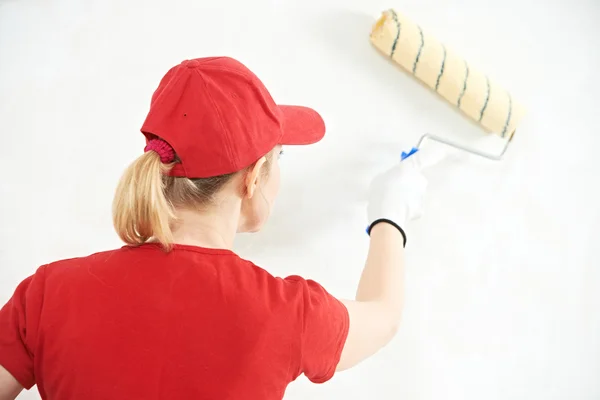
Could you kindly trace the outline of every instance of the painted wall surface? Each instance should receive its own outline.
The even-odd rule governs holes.
[[[4,304],[18,283],[43,263],[121,246],[111,226],[111,199],[121,172],[144,148],[139,130],[158,80],[169,67],[187,58],[225,54],[242,60],[262,78],[278,102],[313,106],[323,114],[329,130],[324,142],[309,148],[288,148],[282,160],[282,191],[268,226],[258,235],[241,237],[236,250],[276,275],[298,274],[315,279],[339,297],[353,297],[369,244],[364,232],[367,187],[375,173],[390,166],[426,131],[472,144],[484,134],[450,107],[375,51],[367,40],[371,25],[383,10],[394,6],[505,86],[530,109],[502,163],[456,154],[426,172],[431,182],[423,218],[408,225],[406,304],[401,331],[390,345],[368,361],[320,386],[301,379],[289,386],[287,399],[544,399],[592,400],[600,398],[600,267],[597,250],[600,239],[600,131],[599,127],[600,5],[596,0],[553,1],[507,0],[501,2],[410,0],[393,2],[378,0],[174,0],[0,0],[0,214],[0,301]],[[22,394],[21,399],[39,399],[34,391]]]

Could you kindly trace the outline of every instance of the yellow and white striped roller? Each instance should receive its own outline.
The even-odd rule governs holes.
[[[466,61],[433,37],[422,30],[420,26],[411,21],[395,10],[389,10],[384,12],[372,29],[370,40],[375,47],[459,109],[466,115],[480,124],[488,131],[510,139],[525,112],[522,106],[515,102],[509,93],[489,79],[486,75],[469,65]]]

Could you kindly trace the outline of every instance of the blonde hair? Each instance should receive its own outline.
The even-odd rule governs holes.
[[[113,224],[115,229],[122,241],[129,245],[139,245],[152,241],[158,242],[167,250],[171,249],[173,242],[172,226],[176,219],[176,208],[182,208],[200,209],[214,202],[215,196],[238,172],[207,178],[190,179],[185,177],[174,177],[167,175],[178,160],[176,156],[174,163],[163,164],[159,155],[156,151],[148,151],[136,159],[125,171],[117,187],[113,202]],[[272,154],[272,150],[268,155],[262,172],[268,174]]]

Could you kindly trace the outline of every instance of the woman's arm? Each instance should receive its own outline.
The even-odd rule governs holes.
[[[23,388],[19,383],[5,368],[0,365],[0,400],[14,400],[19,395]]]
[[[337,370],[342,370],[352,367],[373,354],[386,345],[394,336],[400,323],[403,300],[404,251],[402,243],[403,238],[399,231],[390,224],[380,223],[371,230],[371,244],[366,264],[358,288],[355,301],[343,301],[348,311],[350,319],[350,328]]]
[[[355,301],[343,301],[349,313],[350,328],[337,370],[348,369],[374,354],[388,343],[394,336],[399,326],[402,312],[404,288],[404,254],[405,236],[399,227],[404,226],[407,221],[420,215],[422,200],[427,186],[425,178],[421,175],[416,161],[408,160],[375,178],[372,185],[368,212],[371,225],[371,242],[366,264],[359,283]],[[376,222],[383,220],[387,222]]]

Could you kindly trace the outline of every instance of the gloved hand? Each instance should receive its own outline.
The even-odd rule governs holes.
[[[406,235],[403,228],[409,220],[419,217],[422,213],[423,198],[427,187],[427,181],[421,173],[422,155],[417,152],[385,172],[375,177],[371,184],[370,189],[369,201],[367,210],[369,226],[368,233],[374,225],[381,222],[390,223],[400,230],[404,237],[404,244],[406,244]]]

